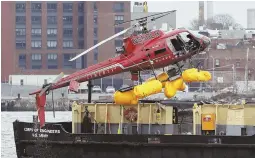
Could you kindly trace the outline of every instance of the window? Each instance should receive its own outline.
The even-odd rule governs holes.
[[[16,48],[19,49],[25,49],[26,47],[26,41],[17,41],[16,39]]]
[[[22,78],[20,81],[20,85],[23,86],[24,84],[24,80]]]
[[[63,23],[66,24],[72,24],[73,19],[72,16],[63,16]]]
[[[115,27],[115,34],[116,34],[124,30],[124,27]]]
[[[121,40],[115,40],[115,47],[122,47],[123,45],[123,41]]]
[[[41,12],[41,3],[34,3],[32,2],[31,6],[32,12]]]
[[[41,29],[33,29],[32,27],[31,34],[33,36],[41,36]]]
[[[57,69],[58,66],[57,55],[56,53],[49,53],[47,56],[48,69]]]
[[[98,51],[95,50],[94,53],[94,63],[95,65],[98,61]]]
[[[115,2],[114,7],[113,11],[114,9],[114,12],[124,12],[124,3],[122,2]]]
[[[84,49],[84,40],[80,40],[79,39],[78,44],[79,49]]]
[[[122,15],[115,15],[115,24],[117,24],[123,22],[124,22],[124,16]]]
[[[25,12],[26,6],[26,4],[24,3],[16,3],[16,12]]]
[[[34,69],[41,69],[42,67],[42,58],[41,54],[32,54],[31,57],[31,68]]]
[[[98,10],[97,7],[96,2],[93,2],[94,13],[95,12],[99,11]]]
[[[56,48],[57,46],[57,41],[55,40],[48,40],[47,43],[47,47],[50,48]]]
[[[34,48],[41,48],[41,41],[37,40],[39,41],[33,40],[35,41],[31,41],[31,47]]]
[[[25,70],[26,66],[26,55],[24,54],[20,54],[19,57],[19,68],[24,68]]]
[[[97,39],[98,35],[98,29],[96,28],[94,28],[94,37],[96,37]]]
[[[78,3],[78,12],[84,12],[84,3],[82,2],[83,3]]]
[[[31,23],[34,24],[41,24],[41,16],[31,16]]]
[[[215,59],[215,66],[218,67],[220,66],[220,60],[219,59]]]
[[[31,57],[32,60],[40,61],[41,59],[41,54],[32,54]]]
[[[47,36],[56,36],[57,34],[57,29],[55,28],[50,28],[48,29],[47,30]]]
[[[16,16],[16,23],[21,24],[25,24],[26,20],[26,17],[24,16]]]
[[[73,31],[74,30],[70,29],[64,28],[63,31],[63,36],[66,37],[72,37]]]
[[[115,27],[115,34],[116,34],[124,30],[124,27]],[[124,34],[120,35],[119,37],[123,38],[124,36]]]
[[[98,42],[98,40],[94,40],[94,44],[95,46]]]
[[[63,3],[63,12],[71,12],[72,10],[73,4],[71,3]]]
[[[237,61],[236,63],[236,67],[240,67],[240,61]]]
[[[93,19],[94,23],[94,25],[97,25],[98,23],[98,19],[97,15],[94,15]]]
[[[47,57],[48,60],[57,60],[57,54],[51,53],[52,54],[48,54]]]
[[[84,24],[84,16],[79,16],[78,19],[78,24],[80,25]]]
[[[22,29],[18,28],[20,29],[16,29],[16,36],[25,36],[26,34],[26,29],[24,28]]]
[[[83,38],[84,36],[84,28],[78,28],[78,33],[80,38]]]
[[[56,12],[57,10],[57,3],[47,3],[47,11],[50,12]]]
[[[58,67],[57,63],[56,65],[48,65],[48,69],[57,69]]]
[[[63,48],[72,48],[73,46],[73,41],[63,41]]]
[[[75,68],[75,61],[68,61],[76,55],[74,54],[64,54],[63,57],[63,68],[66,69],[71,69]]]
[[[57,17],[55,16],[48,16],[47,19],[47,23],[50,24],[57,24]]]

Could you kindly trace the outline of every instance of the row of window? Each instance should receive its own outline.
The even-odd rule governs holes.
[[[75,56],[75,54],[63,54],[62,58],[63,64],[63,68],[67,69],[74,68],[81,68],[81,63],[82,65],[81,59],[79,62],[78,60],[70,62],[69,60]],[[50,69],[57,69],[58,67],[58,55],[55,53],[51,53],[47,54],[47,68]],[[34,69],[41,69],[42,67],[42,54],[31,54],[30,56],[31,64],[31,68]],[[27,55],[25,54],[20,54],[19,57],[19,67],[25,69],[26,69],[27,57]],[[86,66],[86,56],[84,60]]]
[[[31,23],[34,24],[41,24],[42,16],[31,16]],[[57,16],[47,16],[47,23],[50,24],[57,24]],[[26,20],[26,16],[16,16],[16,23],[21,24],[25,24]],[[73,16],[63,16],[63,23],[65,24],[72,23],[73,21]],[[84,19],[80,18],[79,19],[79,24],[84,22]],[[83,17],[82,15],[81,17]]]
[[[32,13],[33,12],[41,12],[42,8],[42,4],[40,3],[33,3],[32,1],[31,6]],[[26,3],[17,3],[16,6],[16,12],[25,12],[26,8]],[[63,12],[69,12],[73,10],[73,3],[63,3]],[[57,3],[47,3],[47,9],[49,12],[52,11],[56,12],[57,10]],[[78,7],[79,12],[80,12],[84,10],[84,4],[79,2]]]
[[[73,29],[65,28],[63,30],[63,36],[66,37],[72,37],[73,33]],[[16,36],[25,36],[26,34],[26,29],[24,28],[19,28],[17,29],[16,30]],[[47,35],[50,36],[56,36],[57,34],[57,29],[55,28],[49,28],[51,29],[47,29]],[[42,32],[41,33],[41,29],[31,29],[31,35],[36,36],[41,36]],[[84,28],[79,28],[78,31],[79,37],[84,37]],[[97,30],[95,30],[96,32],[97,35]]]
[[[42,46],[42,41],[40,40],[32,40],[31,43],[31,48],[41,48]],[[57,46],[57,41],[55,40],[48,40],[47,43],[47,47],[50,48],[56,48]],[[16,41],[16,48],[21,48],[25,49],[26,47],[26,42],[24,41]],[[63,41],[63,48],[73,48],[73,41]],[[84,41],[82,42],[84,43]],[[82,45],[84,46],[84,44]]]
[[[25,49],[26,47],[26,42],[24,41],[16,41],[16,48],[19,49]],[[57,48],[57,41],[55,40],[49,40],[51,41],[47,41],[47,47],[50,48]],[[31,43],[31,47],[34,48],[41,48],[41,41],[32,41]],[[71,41],[64,41],[63,44],[63,48],[72,48],[73,46],[73,42]],[[84,49],[84,40],[79,40],[78,43],[78,48],[80,49]]]
[[[115,2],[113,6],[113,11],[116,12],[124,12],[124,3],[122,2]],[[36,11],[41,11],[42,9],[42,5],[43,4],[39,3],[32,2],[31,4],[31,8],[33,12]],[[63,3],[63,10],[64,12],[68,11],[72,11],[73,9],[73,3]],[[25,11],[26,9],[26,3],[16,3],[16,11]],[[47,3],[47,10],[50,11],[57,11],[57,3]],[[79,12],[83,12],[84,10],[84,3],[78,3],[78,10]],[[96,2],[93,2],[93,5],[94,11],[98,11],[97,10]]]
[[[41,24],[42,16],[31,16],[31,23],[34,24]],[[58,18],[57,20],[57,16],[47,16],[47,23],[50,24],[57,24]],[[25,24],[26,22],[26,16],[16,16],[16,23],[19,24]],[[73,16],[63,16],[63,23],[66,24],[72,24],[73,22]],[[120,23],[124,21],[124,15],[115,15],[114,19],[115,23],[116,24]],[[79,16],[78,19],[78,23],[80,24],[84,24],[84,16]],[[94,25],[97,25],[98,23],[98,16],[96,15],[94,15],[93,19]]]
[[[24,49],[26,48],[26,44],[25,41],[16,41],[16,48],[19,49]],[[31,47],[33,48],[40,49],[42,46],[41,41],[32,41],[31,43]],[[47,41],[47,47],[50,48],[57,48],[57,41],[51,40],[53,41]],[[71,41],[64,41],[63,44],[63,48],[73,48],[73,42]],[[115,40],[115,47],[122,47],[123,43],[123,41],[121,40]],[[78,43],[78,48],[80,49],[84,49],[84,40],[79,40]],[[96,54],[98,52],[98,49],[95,49]],[[94,55],[96,56],[98,55]]]
[[[113,11],[116,12],[124,12],[124,3],[122,2],[115,2],[113,6]],[[41,12],[42,8],[42,4],[40,3],[32,2],[31,4],[31,8],[32,12]],[[26,3],[16,3],[16,11],[19,12],[25,12],[26,7]],[[73,3],[63,3],[63,12],[69,12],[73,10]],[[57,3],[47,3],[47,9],[49,12],[52,11],[56,12],[58,7],[57,8]],[[83,12],[84,10],[84,3],[78,3],[78,10],[79,12]],[[98,10],[96,4],[96,2],[93,2],[93,7],[95,12],[96,11]]]
[[[73,29],[68,28],[64,28],[63,31],[63,36],[67,37],[68,36],[72,36],[73,32]],[[26,35],[26,29],[24,28],[17,28],[16,31],[16,36],[22,36]],[[31,31],[31,35],[41,35],[42,33],[41,29],[37,28],[32,28]],[[47,35],[57,35],[57,29],[55,28],[48,28],[47,31]],[[84,36],[84,28],[79,28],[78,31],[79,36],[82,37]],[[124,30],[124,27],[115,27],[115,34]],[[98,29],[96,26],[94,29],[94,35],[97,39],[98,33]]]
[[[63,32],[63,36],[66,37],[72,37],[73,33],[73,30],[71,29],[64,29]],[[16,29],[16,36],[25,36],[26,34],[26,29]],[[47,29],[47,35],[50,36],[57,36],[57,29]],[[41,29],[32,29],[31,31],[31,35],[34,36],[41,36]],[[84,36],[84,28],[78,28],[78,33],[79,37],[83,38]],[[122,27],[117,27],[119,28],[115,28],[115,34],[119,32],[124,30],[124,28]],[[98,34],[98,29],[96,28],[94,28],[94,37],[97,38]],[[118,37],[123,37],[123,35],[122,35]]]
[[[57,60],[57,54],[55,53],[50,53],[48,54],[47,55],[47,59],[50,60]],[[31,57],[32,60],[41,60],[42,59],[42,55],[40,54],[32,54]],[[26,60],[26,56],[27,55],[23,54],[19,56],[19,60]]]

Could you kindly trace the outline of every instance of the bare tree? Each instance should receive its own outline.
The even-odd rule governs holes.
[[[191,24],[191,28],[189,28],[195,30],[199,29],[199,20],[198,19],[194,19],[192,20],[190,26]]]
[[[233,29],[239,29],[243,27],[240,24],[236,23],[234,18],[231,15],[227,14],[219,14],[217,15],[216,15],[212,18],[211,19],[207,19],[205,22],[205,26],[208,28],[213,29],[215,28],[220,29],[229,29],[230,26],[233,26]],[[195,19],[191,21],[191,27],[192,29],[196,29],[199,28],[199,24],[197,19]]]

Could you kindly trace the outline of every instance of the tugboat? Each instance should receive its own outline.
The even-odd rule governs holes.
[[[164,157],[179,158],[188,158],[192,157],[201,158],[213,157],[240,158],[255,158],[255,140],[254,131],[251,131],[252,123],[254,127],[254,117],[252,122],[252,117],[255,112],[255,105],[247,103],[242,105],[222,105],[206,104],[191,102],[185,102],[170,100],[162,101],[141,101],[135,106],[123,106],[112,103],[89,103],[84,104],[74,102],[72,106],[72,122],[45,123],[45,125],[42,129],[37,121],[38,117],[34,115],[33,122],[29,123],[16,120],[13,125],[16,148],[18,158],[25,157],[57,157],[61,158],[78,157],[90,158],[113,157],[151,157],[160,158]],[[183,120],[181,111],[189,111],[190,115],[186,114],[186,117],[190,117],[193,123],[186,125],[181,123]],[[239,119],[233,115],[233,111],[240,114],[239,121],[243,122],[242,127],[229,124]],[[181,133],[179,129],[182,125],[189,130],[186,134]],[[228,117],[233,117],[225,120],[225,134],[222,134],[224,119]],[[241,112],[246,117],[241,121]],[[229,132],[229,128],[236,131]],[[233,136],[234,132],[237,136]],[[189,131],[191,135],[187,134]],[[228,133],[233,135],[229,136]]]

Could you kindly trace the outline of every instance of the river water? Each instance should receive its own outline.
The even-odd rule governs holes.
[[[17,118],[19,121],[32,122],[32,115],[34,115],[37,113],[35,112],[1,112],[1,157],[4,158],[17,158],[16,151],[16,149],[14,139],[13,124],[12,124]],[[55,115],[55,119],[53,116],[53,112],[46,112],[46,122],[54,122],[71,121],[72,117],[72,115],[71,111],[67,111],[65,112],[56,112]]]

